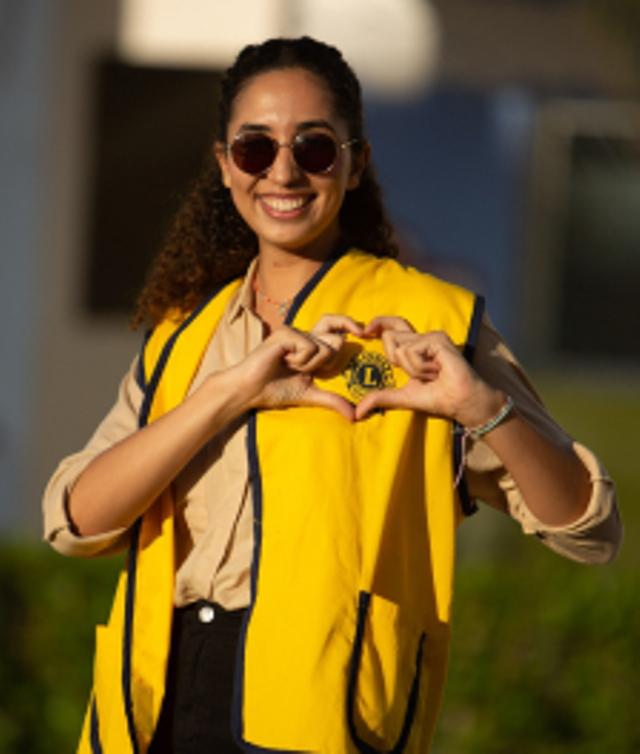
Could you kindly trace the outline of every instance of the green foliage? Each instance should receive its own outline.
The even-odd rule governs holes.
[[[0,753],[5,754],[59,754],[73,751],[80,728],[90,684],[94,625],[105,620],[119,564],[113,560],[73,561],[65,559],[42,546],[6,544],[0,548],[0,645],[3,649],[0,664]]]
[[[637,608],[638,581],[635,572],[616,565],[606,569],[576,565],[547,552],[532,553],[526,547],[522,557],[498,563],[468,563],[459,572],[449,684],[437,739],[436,752],[468,752],[472,754],[553,754],[563,752],[574,754],[630,753],[640,751],[640,731],[635,704],[640,694],[640,681],[637,674],[637,638],[640,634],[640,613]]]
[[[605,566],[585,566],[562,559],[532,538],[523,538],[515,525],[487,509],[463,525],[461,563],[457,577],[450,672],[434,754],[631,754],[640,751],[640,726],[635,705],[640,696],[640,678],[637,672],[637,642],[640,632],[638,560],[640,551],[636,525],[638,517],[636,502],[640,497],[640,472],[637,460],[637,428],[640,424],[640,380],[627,376],[591,378],[542,376],[535,380],[554,416],[575,436],[598,453],[615,480],[627,536],[615,563]],[[472,531],[484,525],[494,535],[479,553]]]

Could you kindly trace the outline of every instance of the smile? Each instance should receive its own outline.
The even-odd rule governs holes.
[[[297,216],[313,199],[313,195],[305,195],[303,196],[293,196],[289,197],[277,196],[261,196],[260,201],[266,212],[272,216],[283,217]]]

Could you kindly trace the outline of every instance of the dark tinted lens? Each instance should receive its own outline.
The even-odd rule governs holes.
[[[253,175],[257,175],[266,171],[274,161],[276,153],[277,146],[271,138],[262,134],[252,134],[248,133],[241,136],[234,140],[231,146],[231,152],[234,162],[240,170]]]
[[[330,169],[336,161],[337,151],[337,147],[335,141],[327,134],[317,133],[319,134],[303,134],[296,138],[293,145],[294,156],[299,166],[305,171],[309,173],[321,173]]]

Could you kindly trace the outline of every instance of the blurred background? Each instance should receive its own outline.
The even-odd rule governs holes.
[[[1,754],[60,754],[74,749],[89,685],[94,622],[105,620],[119,560],[69,562],[40,544],[40,500],[43,487],[59,459],[82,445],[115,397],[116,386],[142,339],[127,328],[133,299],[173,212],[211,143],[218,77],[242,45],[276,35],[310,34],[339,46],[363,80],[373,157],[406,260],[485,293],[492,317],[524,362],[552,412],[567,429],[598,453],[617,480],[627,537],[615,564],[597,569],[563,561],[498,514],[484,509],[462,526],[451,667],[435,754],[623,754],[640,751],[638,652],[640,629],[638,598],[640,470],[635,454],[640,416],[640,4],[637,0],[126,0],[0,0],[0,298],[2,302],[0,422],[0,745]]]

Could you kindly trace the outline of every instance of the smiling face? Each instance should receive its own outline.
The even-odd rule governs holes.
[[[257,235],[261,252],[271,248],[293,252],[317,259],[326,259],[339,235],[339,213],[346,191],[357,186],[364,164],[364,156],[355,164],[351,147],[338,148],[337,159],[329,170],[321,174],[306,173],[296,162],[291,148],[280,146],[273,164],[257,177],[242,171],[222,144],[218,145],[217,154],[224,184],[229,189],[238,212]],[[245,133],[264,133],[280,144],[290,145],[299,134],[318,133],[329,134],[338,145],[347,142],[349,137],[346,123],[335,114],[331,93],[321,79],[302,68],[288,68],[262,73],[249,80],[234,101],[227,132],[227,144]]]

